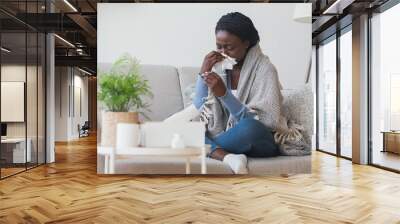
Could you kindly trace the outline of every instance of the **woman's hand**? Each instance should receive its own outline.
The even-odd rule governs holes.
[[[206,55],[206,56],[203,61],[201,68],[200,73],[204,74],[206,72],[210,72],[213,66],[218,62],[223,60],[225,58],[220,53],[216,51],[213,51]]]
[[[207,74],[203,77],[207,85],[211,90],[215,96],[220,97],[220,96],[224,96],[226,92],[226,87],[223,81],[220,76],[213,72],[209,73],[205,73]]]

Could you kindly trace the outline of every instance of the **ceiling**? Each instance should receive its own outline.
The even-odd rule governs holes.
[[[16,33],[27,28],[41,32],[55,32],[60,38],[55,38],[56,50],[56,65],[65,65],[85,67],[95,73],[96,68],[97,48],[96,38],[97,36],[97,3],[120,3],[155,2],[163,3],[170,2],[257,2],[284,3],[312,3],[313,19],[313,44],[335,32],[335,25],[338,20],[345,18],[351,23],[351,17],[356,16],[365,10],[372,9],[386,2],[388,0],[340,0],[338,4],[334,4],[336,0],[268,0],[264,1],[260,0],[245,1],[241,0],[231,1],[191,1],[177,0],[173,1],[163,0],[67,0],[47,0],[47,9],[46,6],[46,0],[23,1],[19,0],[1,0],[0,5],[0,21],[2,32],[9,33]],[[7,38],[16,42],[15,45],[18,45],[17,41],[21,41],[19,37],[12,38],[12,34],[7,34]],[[328,13],[323,13],[327,8],[334,9]],[[345,26],[347,22],[342,22],[341,25]],[[67,43],[61,39],[67,40],[70,44]],[[51,9],[52,13],[48,13]]]

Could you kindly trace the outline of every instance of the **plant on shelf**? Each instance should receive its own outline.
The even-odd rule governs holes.
[[[115,128],[117,123],[139,123],[139,113],[146,117],[145,112],[149,111],[149,104],[144,102],[144,97],[153,97],[148,81],[143,78],[139,71],[139,62],[128,54],[124,54],[113,63],[111,69],[107,71],[99,71],[99,82],[98,99],[102,104],[104,108],[104,112],[102,114],[102,145],[109,145],[113,146],[115,143]]]

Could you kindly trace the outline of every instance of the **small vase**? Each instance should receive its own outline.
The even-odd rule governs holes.
[[[171,142],[171,148],[174,149],[184,149],[185,147],[185,145],[183,139],[180,134],[174,134],[172,139]]]

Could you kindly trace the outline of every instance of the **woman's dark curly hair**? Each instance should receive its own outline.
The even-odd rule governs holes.
[[[219,31],[228,31],[228,32],[237,36],[243,41],[249,41],[251,47],[258,43],[259,39],[260,39],[259,36],[258,32],[250,18],[238,12],[233,12],[225,15],[221,17],[217,23],[215,30],[215,34]]]

